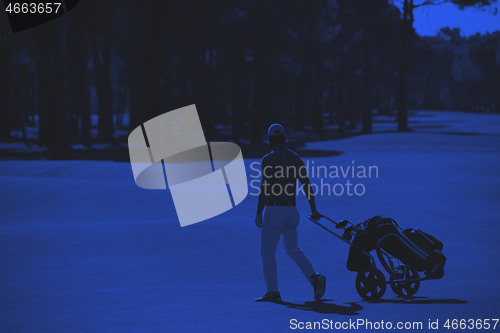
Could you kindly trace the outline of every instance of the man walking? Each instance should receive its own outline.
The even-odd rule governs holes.
[[[286,137],[284,128],[279,124],[274,124],[269,127],[268,134],[268,139],[273,150],[263,157],[261,166],[263,174],[255,223],[257,227],[261,229],[261,250],[264,278],[267,289],[266,293],[254,301],[281,301],[281,296],[278,289],[278,280],[275,254],[279,240],[283,235],[283,244],[286,252],[297,265],[314,288],[314,298],[319,299],[324,295],[326,286],[326,279],[323,275],[316,273],[310,261],[298,246],[298,240],[297,227],[299,223],[300,217],[296,207],[296,184],[298,179],[303,186],[311,209],[313,219],[317,220],[322,216],[316,209],[314,196],[304,163],[298,155],[286,147]],[[262,214],[265,206],[264,219]]]

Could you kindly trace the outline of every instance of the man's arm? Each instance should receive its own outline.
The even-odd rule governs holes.
[[[272,177],[272,167],[267,162],[265,157],[261,161],[262,176],[261,187],[260,187],[256,219],[255,220],[256,226],[260,228],[262,227],[262,213],[266,203],[269,194],[268,191],[269,191],[268,186],[270,186]]]
[[[318,220],[320,219],[321,215],[317,210],[316,208],[314,192],[311,185],[309,177],[308,177],[306,168],[302,161],[301,160],[301,165],[299,169],[298,178],[305,190],[306,196],[308,200],[311,210],[313,219]]]
[[[258,205],[257,210],[257,214],[262,214],[264,208],[267,201],[266,190],[267,185],[266,180],[263,179],[262,182],[259,194]]]

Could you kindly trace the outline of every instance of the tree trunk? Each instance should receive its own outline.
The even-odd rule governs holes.
[[[172,95],[171,72],[171,60],[173,52],[173,35],[174,31],[172,21],[172,14],[170,14],[166,24],[162,24],[162,35],[165,39],[165,44],[160,51],[163,56],[163,60],[161,63],[161,73],[163,80],[163,89],[162,93],[163,105],[163,112],[173,111]],[[173,12],[173,10],[169,10],[169,14]],[[196,102],[201,103],[199,100]]]
[[[49,147],[49,114],[48,110],[50,109],[53,99],[52,85],[49,80],[48,76],[42,68],[42,66],[47,66],[47,54],[50,49],[50,44],[51,40],[47,34],[41,33],[35,29],[31,31],[27,32],[27,36],[32,33],[34,34],[33,39],[36,39],[37,45],[32,45],[32,52],[39,55],[35,57],[37,68],[37,78],[38,100],[38,118],[39,122],[38,145],[40,147]],[[47,30],[45,26],[44,29],[40,29],[42,33]]]
[[[182,46],[181,47],[182,54],[181,75],[180,80],[182,81],[182,85],[181,89],[182,93],[181,96],[180,107],[183,107],[189,105],[189,79],[188,70],[191,64],[190,65],[189,59],[190,55],[188,46],[186,44],[187,41],[182,40],[180,42]]]
[[[400,67],[398,81],[398,113],[397,117],[398,121],[398,131],[410,131],[408,124],[408,77],[409,49],[412,32],[413,18],[413,0],[404,0],[402,27],[401,57],[400,62]]]
[[[496,93],[495,93],[493,97],[494,104],[493,111],[495,113],[500,114],[500,94]],[[494,91],[496,92],[500,91],[500,66],[497,66],[496,71],[496,72],[495,86]]]
[[[343,132],[345,125],[346,96],[346,62],[345,55],[341,54],[339,57],[339,68],[337,82],[337,89],[335,90],[336,98],[336,120],[338,127],[339,132]]]
[[[319,50],[317,50],[318,57],[315,62],[314,79],[314,94],[313,117],[313,131],[316,133],[321,135],[323,132],[323,118],[322,114],[323,108],[323,71],[323,60]]]
[[[67,60],[67,42],[68,36],[67,31],[69,27],[68,18],[67,17],[47,23],[37,29],[35,33],[37,43],[36,45],[29,33],[25,34],[29,46],[37,67],[38,77],[39,101],[40,105],[39,110],[39,146],[45,146],[52,150],[53,158],[60,159],[69,158],[70,152],[70,127],[69,74],[69,66]]]
[[[304,124],[305,104],[305,74],[306,70],[305,69],[306,65],[304,61],[302,61],[301,66],[299,82],[299,90],[298,103],[296,115],[296,126],[295,130],[299,131],[303,131],[305,128]]]
[[[134,20],[134,34],[133,38],[135,46],[131,56],[130,99],[130,119],[129,130],[132,131],[138,126],[151,119],[163,113],[166,107],[168,112],[175,107],[170,101],[171,91],[170,86],[169,59],[162,58],[167,54],[171,54],[170,48],[166,51],[164,42],[158,42],[166,40],[166,44],[172,45],[172,41],[169,38],[173,35],[168,35],[168,31],[164,26],[165,22],[161,19],[163,14],[168,16],[166,20],[168,22],[172,11],[168,6],[168,2],[158,4],[159,7],[144,4],[137,2],[132,3],[134,11],[147,12],[151,14],[141,16]],[[163,88],[160,80],[163,79]]]
[[[207,51],[208,58],[206,62],[206,77],[205,75],[206,83],[205,110],[205,123],[204,128],[207,134],[213,134],[215,127],[215,123],[214,101],[213,85],[214,57],[214,51],[212,43],[208,43],[208,53]]]
[[[115,126],[122,126],[124,110],[125,105],[126,93],[126,87],[123,73],[119,73],[118,76],[117,84],[116,105],[115,113],[116,117],[115,122]]]
[[[111,24],[112,10],[109,5],[102,8],[102,57],[99,56],[98,46],[96,42],[98,31],[91,37],[95,69],[96,71],[97,84],[96,84],[98,99],[98,113],[99,117],[98,126],[98,142],[114,144],[113,135],[114,128],[113,125],[113,114],[111,88],[111,35]]]
[[[372,19],[368,3],[361,9],[362,11],[362,31],[363,53],[363,82],[362,121],[362,126],[361,133],[366,134],[372,133],[372,105],[371,100],[372,96],[371,89],[372,81],[371,83],[372,61],[371,38],[371,32],[372,26],[371,21]]]
[[[145,44],[143,33],[143,24],[144,24],[142,16],[138,16],[133,22],[133,30],[132,41],[135,46],[131,52],[130,61],[130,100],[129,123],[129,130],[130,132],[147,120],[148,120],[144,114],[144,111],[147,106],[147,102],[144,98],[144,92],[147,88],[146,85],[144,65],[145,61],[142,57],[144,52]],[[132,2],[132,11],[137,12],[141,12],[142,10],[141,5],[137,2]],[[164,82],[169,82],[169,77],[164,78]],[[165,94],[170,93],[170,90],[165,90]],[[170,100],[166,95],[165,97],[166,102]]]
[[[348,110],[347,116],[349,123],[348,129],[357,129],[357,105],[356,101],[358,100],[357,96],[358,92],[358,86],[357,81],[355,75],[353,75],[354,71],[353,56],[347,58],[348,64],[348,72],[352,75],[349,75],[349,80],[345,83],[349,85],[348,89],[348,93],[346,96],[346,110]]]
[[[72,14],[70,24],[70,37],[69,57],[71,65],[71,87],[73,99],[73,107],[74,113],[81,119],[81,141],[84,146],[91,147],[91,122],[90,103],[88,91],[87,68],[87,55],[85,32],[85,26],[83,23],[83,13],[81,8],[77,8]],[[78,122],[78,118],[75,120]]]
[[[12,83],[12,64],[11,66],[13,46],[11,45],[13,41],[11,35],[11,38],[2,39],[0,43],[0,71],[2,74],[2,78],[0,81],[0,98],[2,102],[0,105],[0,139],[11,139],[12,121],[12,94],[10,81]]]
[[[30,102],[28,99],[29,90],[31,86],[30,77],[28,66],[23,64],[17,68],[16,75],[11,83],[14,90],[14,99],[13,108],[15,118],[14,121],[14,127],[20,127],[23,141],[28,148],[32,148],[27,138],[26,127],[28,110],[31,106]]]
[[[257,144],[261,142],[260,133],[260,95],[261,94],[260,89],[261,78],[260,69],[261,56],[260,45],[260,41],[256,41],[254,49],[254,69],[253,92],[252,114],[251,123],[251,141],[253,144]]]
[[[70,159],[71,145],[71,102],[68,54],[68,43],[69,17],[66,16],[45,24],[37,29],[37,46],[29,34],[25,35],[37,67],[40,108],[39,109],[39,145],[43,145],[51,149],[53,159]]]
[[[55,130],[55,143],[53,149],[53,158],[58,159],[69,159],[71,150],[71,103],[70,80],[70,70],[68,58],[69,20],[69,15],[59,19],[57,23],[59,24],[57,33],[58,43],[57,53],[54,60],[55,77],[55,85],[58,87],[57,92],[58,98],[56,98],[57,108],[54,110],[56,115],[55,120],[56,127]]]
[[[241,120],[241,111],[243,107],[240,88],[241,77],[243,56],[241,43],[238,40],[235,49],[235,70],[233,76],[233,83],[232,110],[231,120],[232,130],[232,139],[234,143],[238,143],[239,139],[240,126]]]
[[[146,106],[147,108],[146,102],[143,97],[144,97],[144,92],[146,89],[144,81],[144,72],[141,66],[143,62],[139,54],[139,50],[135,49],[132,56],[131,72],[130,95],[129,127],[129,131],[133,130],[147,120],[143,113]]]

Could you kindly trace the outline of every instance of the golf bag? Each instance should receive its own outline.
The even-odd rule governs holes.
[[[412,229],[407,229],[403,231],[393,219],[375,216],[353,227],[349,232],[354,231],[355,233],[353,244],[350,249],[347,264],[347,268],[352,271],[358,271],[367,267],[370,263],[370,259],[363,251],[369,252],[377,247],[379,247],[394,257],[418,271],[423,272],[427,275],[433,278],[441,278],[444,273],[444,266],[446,259],[442,252],[443,245],[440,241],[416,228]],[[343,237],[348,237],[347,230]]]

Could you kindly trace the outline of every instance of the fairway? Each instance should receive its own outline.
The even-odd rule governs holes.
[[[383,122],[375,124],[375,133],[339,140],[308,143],[303,149],[340,151],[341,155],[303,159],[318,166],[372,166],[376,166],[378,172],[365,177],[339,172],[337,177],[311,177],[312,183],[330,185],[352,183],[351,194],[331,191],[317,197],[318,211],[336,220],[362,221],[374,215],[393,217],[402,228],[417,227],[441,240],[447,260],[444,279],[423,282],[412,299],[398,298],[389,287],[382,299],[376,302],[364,302],[355,290],[356,273],[346,270],[348,246],[308,221],[309,209],[306,199],[300,194],[296,201],[300,213],[299,244],[318,271],[327,277],[327,290],[322,301],[314,301],[312,288],[279,244],[277,258],[282,304],[253,302],[265,291],[260,258],[260,234],[253,221],[258,199],[250,186],[247,198],[234,209],[206,221],[185,227],[180,227],[169,191],[144,190],[135,185],[129,163],[82,161],[0,161],[0,263],[0,332],[15,332],[284,332],[308,323],[363,321],[391,323],[393,330],[398,322],[413,324],[411,331],[428,331],[429,322],[439,321],[439,331],[454,331],[443,326],[447,319],[491,319],[499,318],[500,276],[499,218],[500,214],[500,134],[495,124],[500,124],[500,116],[451,113],[421,112],[412,117],[410,124],[418,131],[411,133],[391,132],[394,128]],[[257,172],[249,166],[260,159],[244,159],[248,178],[252,182]],[[462,115],[474,126],[470,129],[455,120]],[[354,184],[363,184],[363,195],[354,193]],[[365,325],[358,330],[369,331]]]

